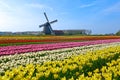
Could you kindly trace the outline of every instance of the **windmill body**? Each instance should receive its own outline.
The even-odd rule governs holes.
[[[49,22],[48,18],[46,14],[47,13],[44,13],[45,19],[46,17],[47,22],[39,26],[39,27],[43,27],[43,30],[44,34],[49,35],[54,35],[55,34],[53,30],[52,29],[51,24],[57,22],[57,20],[56,20]]]

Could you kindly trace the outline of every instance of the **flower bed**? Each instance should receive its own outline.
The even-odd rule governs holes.
[[[3,46],[16,45],[31,44],[32,43],[33,44],[40,43],[41,44],[46,43],[50,43],[63,42],[67,42],[80,41],[84,41],[99,40],[114,39],[120,39],[120,37],[118,36],[20,36],[22,37],[18,36],[3,36],[1,37],[0,35],[0,46]]]
[[[74,80],[97,80],[95,79],[104,80],[114,80],[112,79],[119,80],[120,78],[120,69],[119,71],[120,65],[120,37],[118,36],[80,36],[82,37],[76,36],[70,36],[66,38],[65,36],[61,36],[33,37],[30,36],[28,37],[0,37],[0,43],[5,47],[0,47],[0,80],[21,80],[19,79],[26,80],[69,80],[67,79]],[[20,46],[13,46],[15,44],[16,45],[18,44]],[[22,44],[30,44],[28,45],[20,45]],[[85,42],[80,42],[80,41],[84,41]],[[41,43],[39,44],[35,44],[37,43]],[[46,43],[45,44],[41,44],[42,43]],[[13,45],[11,46],[7,46],[9,45]],[[47,43],[50,42],[49,44]]]
[[[51,50],[64,48],[68,48],[81,46],[85,46],[98,44],[109,43],[116,42],[120,42],[120,39],[112,39],[110,40],[99,40],[93,41],[79,42],[70,42],[62,43],[48,44],[36,44],[26,45],[18,46],[14,46],[0,47],[0,56],[5,55],[10,55],[22,53],[30,52],[34,52],[47,50]]]
[[[5,71],[13,68],[14,67],[18,67],[20,65],[24,65],[32,63],[35,64],[39,64],[37,63],[41,64],[47,61],[61,60],[65,60],[64,59],[74,55],[77,55],[85,53],[88,51],[92,51],[97,50],[108,47],[120,45],[120,42],[116,43],[102,44],[97,45],[85,46],[81,47],[77,47],[71,48],[61,49],[49,51],[47,51],[33,52],[22,54],[18,54],[5,56],[1,56],[0,59],[0,67],[1,65],[0,69],[0,73],[1,73]]]
[[[88,79],[96,80],[97,79],[104,80],[109,79],[107,80],[115,79],[119,80],[120,78],[119,71],[120,65],[120,45],[115,46],[107,47],[102,49],[96,50],[92,50],[85,53],[87,54],[80,54],[76,56],[77,55],[74,55],[68,58],[61,61],[50,61],[40,64],[28,64],[24,66],[22,66],[22,65],[16,68],[12,68],[12,70],[7,70],[5,73],[1,74],[0,80],[14,79],[17,80],[21,79],[28,80],[57,80],[66,80],[70,79],[74,80],[81,79],[79,80]]]

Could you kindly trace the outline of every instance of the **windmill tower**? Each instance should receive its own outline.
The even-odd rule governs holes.
[[[41,25],[39,25],[40,28],[43,27],[43,32],[47,35],[54,35],[55,34],[53,30],[52,29],[51,24],[57,22],[57,20],[56,20],[49,22],[48,18],[45,12],[44,11],[44,15],[47,21],[47,22]]]

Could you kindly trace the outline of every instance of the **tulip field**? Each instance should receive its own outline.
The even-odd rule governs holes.
[[[120,80],[120,36],[0,36],[0,80]]]

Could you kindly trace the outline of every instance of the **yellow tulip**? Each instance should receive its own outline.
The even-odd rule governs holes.
[[[3,80],[10,80],[10,78],[6,76],[4,76],[0,79]]]
[[[74,80],[73,76],[68,80]]]
[[[53,75],[55,80],[56,79],[59,77],[58,74],[55,74]]]
[[[63,68],[62,71],[63,74],[67,72],[67,69],[65,68]]]
[[[48,78],[50,74],[50,71],[47,71],[44,73],[46,78]]]
[[[95,73],[99,72],[99,69],[95,69],[94,71]]]
[[[66,77],[62,77],[64,78],[61,78],[61,80],[67,80]]]
[[[79,72],[76,72],[76,76],[80,75],[79,74]]]
[[[88,72],[88,76],[92,76],[92,72]]]
[[[38,80],[38,78],[34,77],[32,77],[31,80]]]

